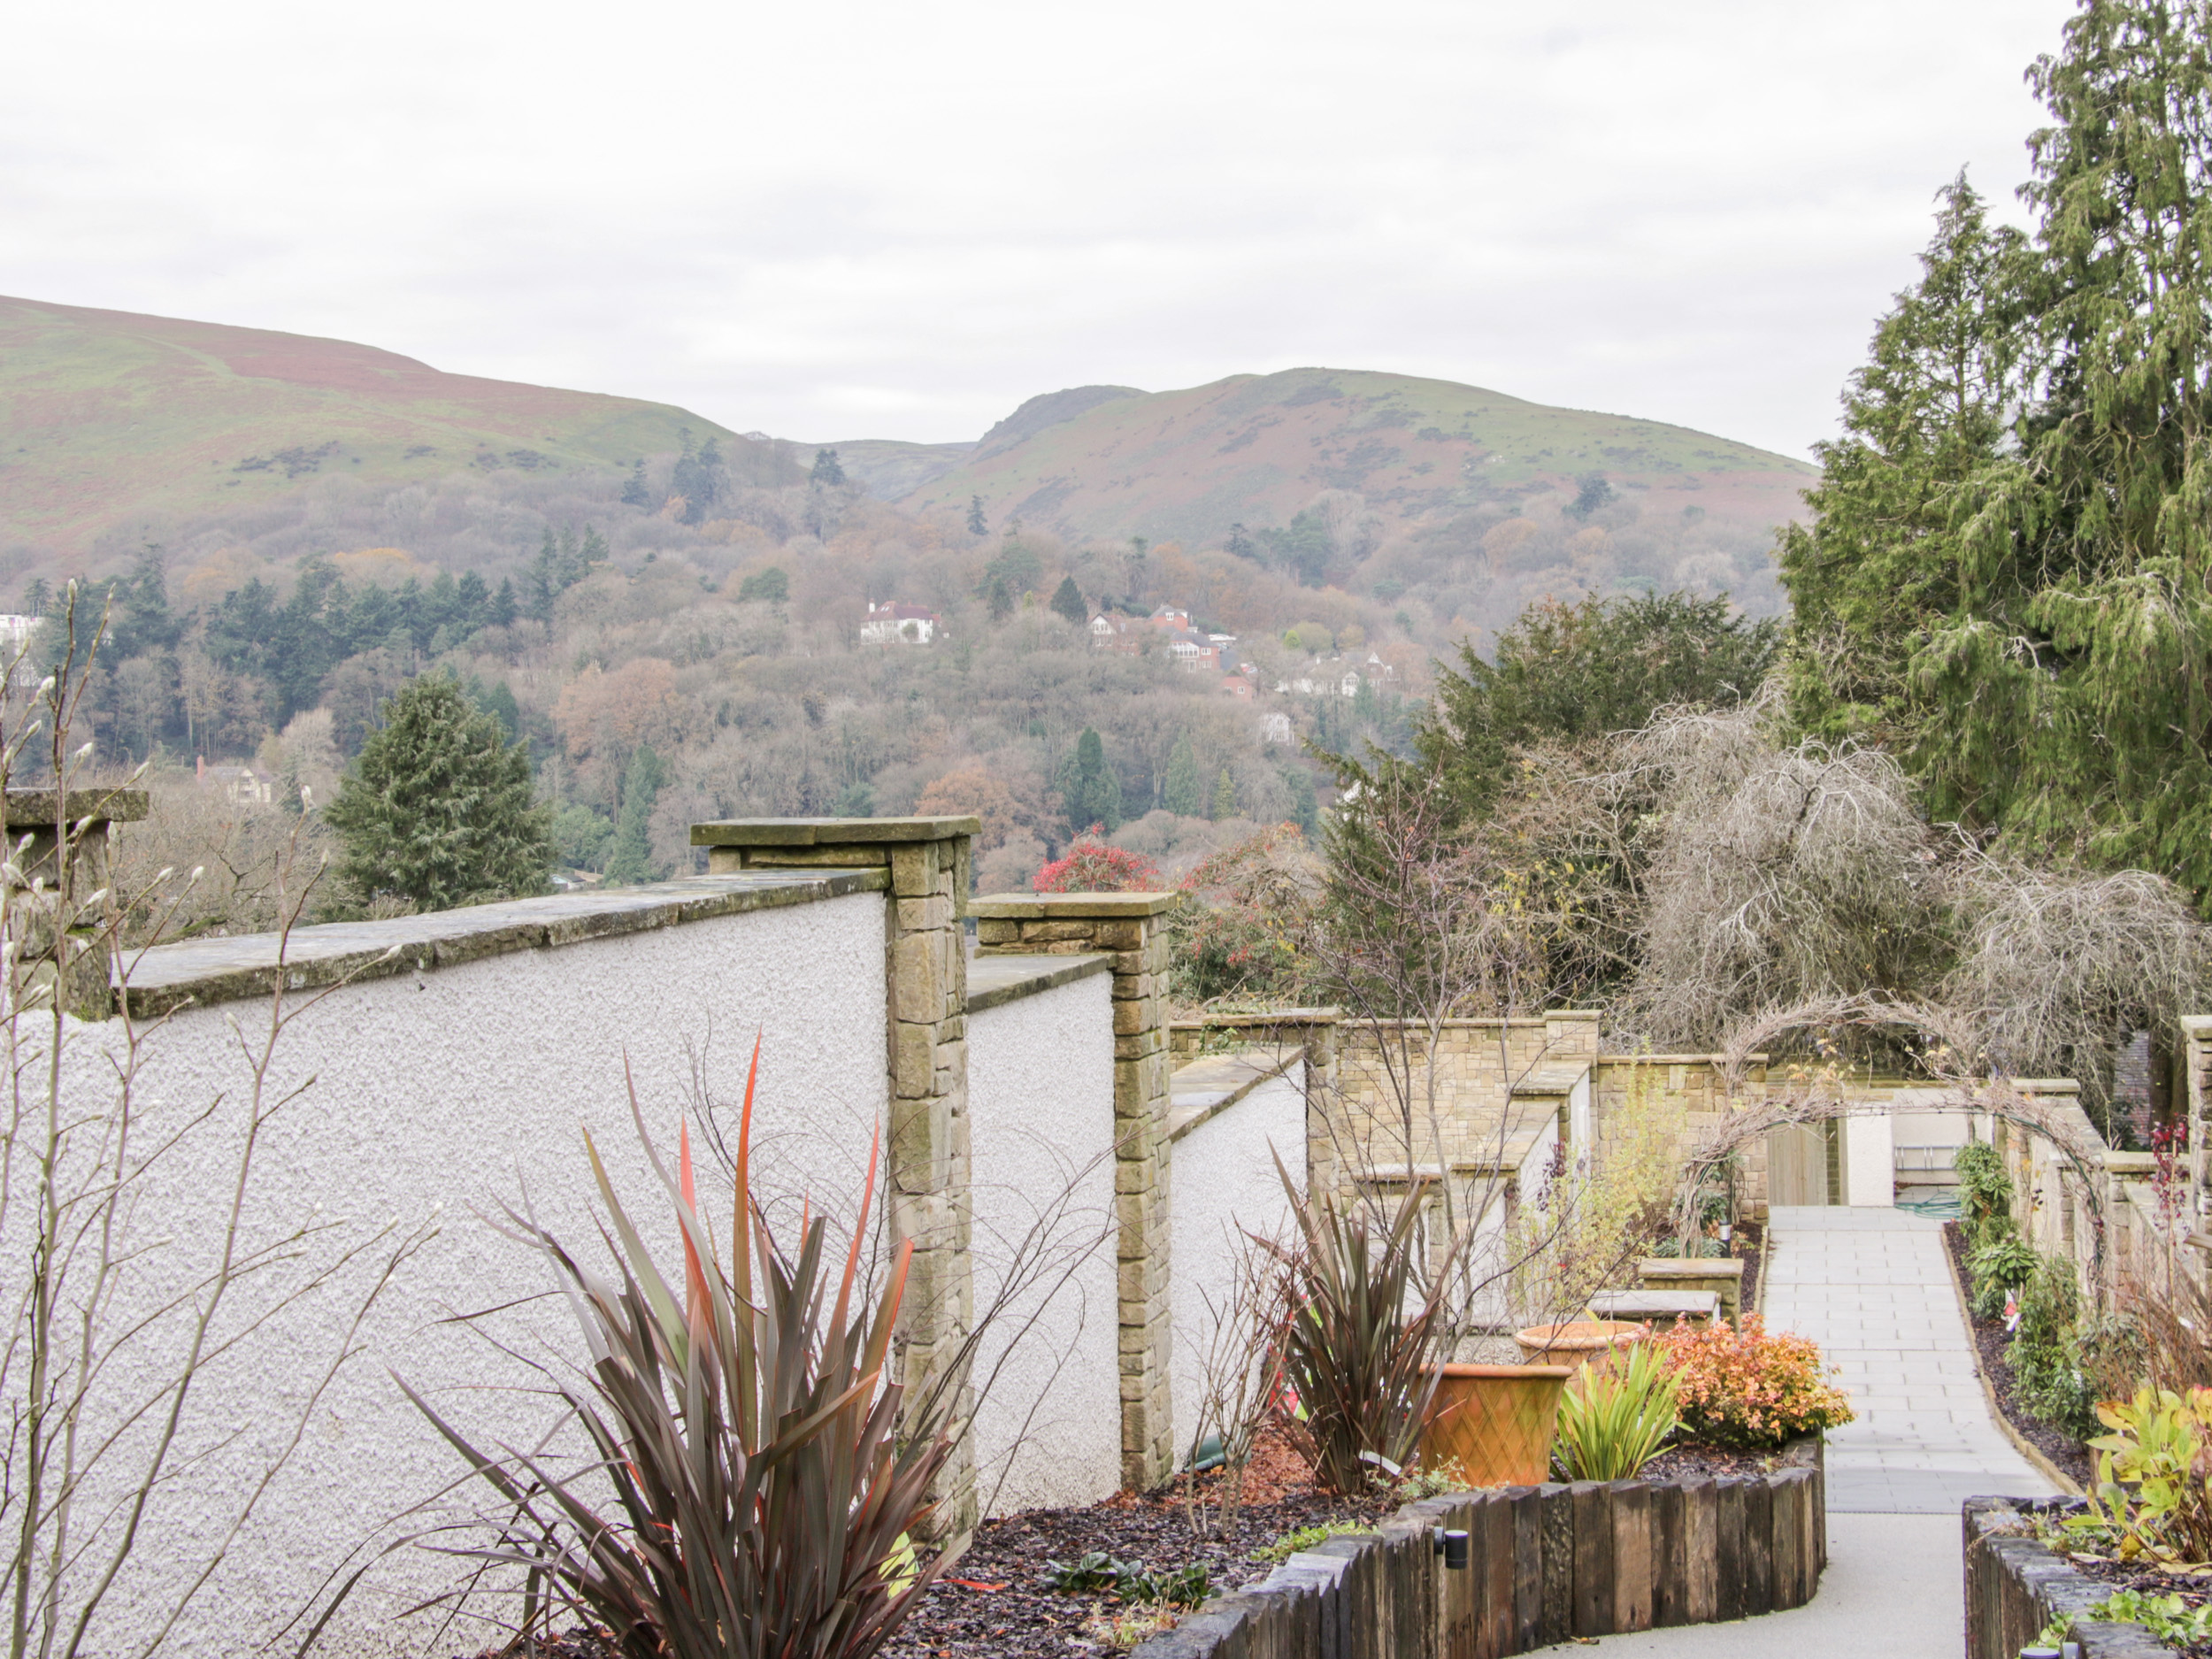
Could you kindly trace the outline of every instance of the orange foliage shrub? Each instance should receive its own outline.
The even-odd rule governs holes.
[[[1686,1438],[1714,1445],[1749,1448],[1774,1447],[1791,1438],[1839,1426],[1854,1419],[1847,1394],[1825,1382],[1818,1347],[1808,1338],[1790,1333],[1768,1335],[1760,1315],[1745,1315],[1740,1332],[1719,1321],[1707,1327],[1680,1326],[1659,1338],[1678,1380],[1678,1408]]]

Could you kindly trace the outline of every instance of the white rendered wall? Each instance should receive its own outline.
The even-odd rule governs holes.
[[[1294,1066],[1288,1074],[1270,1079],[1172,1144],[1170,1178],[1171,1351],[1171,1375],[1177,1466],[1188,1455],[1206,1390],[1205,1369],[1218,1323],[1233,1305],[1239,1255],[1248,1247],[1248,1234],[1288,1239],[1295,1227],[1275,1161],[1277,1154],[1302,1191],[1306,1177],[1306,1107],[1302,1066]]]
[[[1005,1296],[979,1348],[976,1379],[986,1392],[974,1425],[979,1490],[987,1515],[1093,1502],[1118,1488],[1121,1449],[1116,1252],[1111,977],[1103,972],[972,1014],[967,1034],[976,1305],[980,1313]]]
[[[1851,1207],[1894,1207],[1895,1200],[1894,1118],[1886,1114],[1857,1116],[1845,1118],[1842,1123],[1845,1160],[1845,1202]]]
[[[456,1481],[462,1465],[394,1386],[388,1366],[426,1394],[465,1432],[527,1448],[557,1416],[547,1401],[500,1391],[513,1383],[544,1383],[522,1362],[540,1358],[569,1382],[582,1344],[540,1257],[490,1225],[503,1203],[527,1204],[587,1263],[604,1266],[580,1131],[588,1126],[640,1229],[673,1261],[668,1206],[639,1150],[625,1082],[626,1057],[646,1122],[672,1161],[679,1124],[703,1086],[732,1139],[754,1031],[764,1033],[756,1133],[766,1186],[844,1218],[856,1209],[869,1138],[886,1105],[884,899],[866,894],[533,950],[335,990],[300,1014],[275,1051],[273,1091],[315,1082],[266,1132],[247,1210],[260,1242],[319,1218],[349,1217],[355,1234],[386,1222],[440,1227],[371,1315],[352,1360],[311,1417],[302,1447],[188,1619],[161,1648],[179,1659],[255,1650],[306,1602],[350,1547],[403,1530],[400,1514]],[[201,1379],[188,1447],[234,1432],[236,1440],[153,1507],[127,1591],[113,1597],[92,1651],[126,1651],[196,1555],[162,1548],[164,1536],[209,1542],[210,1486],[234,1486],[275,1452],[339,1335],[335,1298],[296,1304]],[[250,1085],[239,1041],[267,1028],[267,1002],[236,1002],[180,1013],[150,1040],[137,1093],[169,1122],[227,1098],[162,1170],[135,1223],[141,1235],[178,1240],[152,1256],[130,1294],[142,1300],[188,1285],[215,1246],[239,1147],[232,1132]],[[319,1649],[340,1658],[419,1649],[432,1630],[428,1616],[395,1625],[397,1610],[453,1582],[456,1563],[406,1548],[374,1570]],[[122,1039],[118,1022],[84,1028],[73,1053],[71,1100],[100,1110],[111,1092],[100,1073]],[[525,1300],[495,1321],[514,1357],[450,1318]],[[446,1632],[447,1650],[472,1650],[493,1635],[467,1624]],[[702,1149],[702,1198],[730,1191]],[[163,1375],[157,1353],[134,1356],[149,1382]],[[26,1260],[23,1240],[10,1236],[4,1260]]]

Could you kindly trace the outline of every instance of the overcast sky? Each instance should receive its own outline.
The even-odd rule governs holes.
[[[586,6],[386,0],[346,5],[4,3],[7,95],[0,100],[0,293],[357,339],[462,372],[670,400],[729,426],[800,438],[970,439],[1031,394],[1094,381],[1162,389],[1303,365],[1383,369],[1472,382],[1540,401],[1660,418],[1799,455],[1833,429],[1836,396],[1889,294],[1912,276],[1936,188],[1962,165],[2010,212],[2038,111],[2021,72],[2057,42],[2068,0],[1728,0],[1308,4],[913,4]]]

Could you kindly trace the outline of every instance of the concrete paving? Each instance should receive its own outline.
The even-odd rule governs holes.
[[[1947,1514],[1955,1519],[1965,1497],[1984,1494],[2048,1496],[2054,1489],[2014,1448],[1993,1422],[1976,1372],[1974,1352],[1944,1256],[1940,1224],[1892,1208],[1776,1208],[1770,1221],[1774,1239],[1763,1305],[1770,1330],[1796,1332],[1816,1340],[1854,1402],[1857,1420],[1831,1434],[1826,1454],[1830,1513]]]
[[[1960,1659],[1963,1633],[1963,1599],[1959,1520],[1957,1516],[1831,1514],[1831,1558],[1814,1601],[1801,1608],[1731,1623],[1669,1629],[1601,1638],[1596,1643],[1609,1659],[1813,1659],[1817,1655],[1879,1655],[1884,1659]]]
[[[1813,1337],[1853,1397],[1857,1420],[1831,1434],[1826,1452],[1830,1562],[1814,1601],[1800,1609],[1737,1622],[1604,1638],[1597,1644],[1618,1659],[1788,1659],[1801,1654],[1876,1652],[1902,1659],[1956,1659],[1963,1637],[1960,1502],[1981,1493],[2047,1496],[2052,1489],[1994,1425],[1976,1374],[1973,1351],[1944,1260],[1940,1224],[1891,1209],[1776,1208],[1765,1309],[1769,1328]]]

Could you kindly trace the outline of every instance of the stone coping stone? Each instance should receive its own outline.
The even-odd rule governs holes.
[[[61,804],[61,815],[72,823],[87,818],[96,823],[143,820],[150,813],[150,798],[147,790],[135,788],[85,788],[69,790]],[[50,789],[10,788],[5,791],[5,823],[10,830],[51,828],[57,820],[56,792]]]
[[[1742,1278],[1746,1263],[1741,1258],[1656,1257],[1640,1259],[1637,1264],[1638,1276],[1644,1279],[1672,1279],[1689,1280]]]
[[[967,961],[967,1010],[972,1014],[1009,1003],[1069,983],[1110,972],[1113,959],[1106,955],[1054,956],[1007,954],[973,956]]]
[[[1720,1305],[1720,1293],[1709,1290],[1671,1291],[1640,1290],[1601,1292],[1589,1298],[1589,1307],[1601,1319],[1619,1319],[1635,1322],[1655,1317],[1717,1319]]]
[[[441,968],[511,952],[544,949],[887,888],[888,872],[879,868],[812,873],[750,872],[504,902],[382,920],[298,926],[285,940],[274,933],[197,940],[125,953],[116,978],[133,1018],[154,1018],[184,1007],[268,995],[279,987],[297,991]]]
[[[1243,1099],[1263,1083],[1286,1073],[1291,1064],[1303,1058],[1302,1051],[1281,1052],[1248,1048],[1195,1059],[1171,1073],[1167,1133],[1171,1141],[1178,1140]]]
[[[691,827],[691,843],[695,846],[783,847],[918,842],[979,834],[982,826],[979,818],[972,815],[886,818],[748,818],[695,823]]]
[[[1163,914],[1178,907],[1185,896],[1179,891],[1159,892],[1068,893],[1059,894],[1003,894],[981,896],[970,900],[967,914],[980,919],[1042,920],[1070,917],[1107,918],[1140,918]]]
[[[1343,1018],[1341,1010],[1334,1006],[1312,1006],[1279,1009],[1260,1013],[1217,1013],[1193,1019],[1179,1019],[1170,1022],[1171,1031],[1202,1031],[1211,1029],[1263,1028],[1279,1025],[1325,1025],[1340,1023]]]
[[[1580,1063],[1559,1063],[1534,1067],[1510,1084],[1509,1092],[1514,1096],[1531,1095],[1544,1096],[1566,1094],[1590,1075],[1591,1067],[1587,1061]]]

